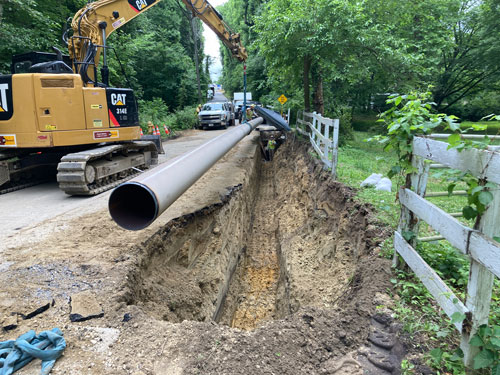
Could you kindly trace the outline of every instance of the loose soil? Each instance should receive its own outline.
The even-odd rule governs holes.
[[[56,220],[44,224],[43,234],[52,227],[52,234],[37,237],[35,242],[19,238],[6,244],[0,252],[0,323],[15,322],[17,329],[0,332],[0,341],[14,338],[29,329],[41,330],[60,327],[69,343],[64,355],[56,364],[52,374],[398,374],[403,349],[396,339],[397,327],[390,315],[391,299],[385,294],[390,287],[390,262],[377,256],[378,246],[388,233],[375,222],[370,207],[357,203],[354,190],[332,180],[317,160],[311,157],[306,143],[291,138],[277,150],[273,162],[262,161],[255,133],[243,141],[216,165],[148,229],[138,232],[128,232],[118,228],[104,210],[67,221],[61,230]],[[84,301],[94,298],[92,310],[105,313],[87,321],[70,322],[71,298],[76,301],[82,291],[86,291]],[[26,321],[20,317],[48,303],[50,308]],[[19,374],[38,374],[39,362],[35,361]]]

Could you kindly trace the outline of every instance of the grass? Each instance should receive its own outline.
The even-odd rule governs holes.
[[[471,127],[474,124],[486,125],[487,129],[486,133],[490,135],[496,135],[500,134],[500,121],[480,121],[474,122],[468,121],[464,121],[460,123],[462,129],[466,129]],[[483,132],[479,132],[479,133],[484,134],[484,130]]]
[[[452,357],[452,353],[459,345],[459,336],[447,316],[443,314],[425,288],[411,271],[394,270],[393,281],[399,298],[395,310],[397,316],[404,324],[404,330],[413,338],[421,338],[414,341],[423,352],[430,353],[423,356],[423,360],[440,373],[463,374],[463,366],[460,361]],[[358,199],[374,206],[377,218],[383,223],[395,229],[399,219],[399,205],[396,198],[396,185],[391,192],[377,191],[372,187],[360,188],[361,182],[374,172],[385,175],[397,159],[395,153],[384,152],[379,144],[363,142],[373,134],[355,131],[354,139],[339,149],[338,157],[339,161],[337,170],[338,180],[348,185],[358,189]],[[469,270],[469,261],[446,241],[418,243],[417,249],[426,262],[433,268],[461,300],[464,302]],[[465,197],[454,196],[429,198],[429,200],[447,212],[460,212],[467,201]],[[496,280],[492,299],[490,324],[500,324],[500,281]],[[447,191],[447,183],[435,177],[431,169],[427,191]],[[392,238],[384,243],[382,255],[388,257],[392,256]],[[418,236],[428,236],[437,234],[423,222]],[[405,363],[405,374],[412,374],[411,363]],[[500,127],[500,122],[487,122],[495,127]],[[472,226],[473,222],[460,218],[467,225]],[[464,190],[466,186],[457,186],[456,190]]]

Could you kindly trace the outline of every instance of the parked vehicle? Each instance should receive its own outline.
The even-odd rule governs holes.
[[[235,92],[233,95],[233,102],[238,101],[243,101],[244,99],[244,93],[242,92]],[[246,99],[247,101],[252,100],[252,94],[251,92],[247,92],[246,95]]]
[[[216,102],[211,102],[203,105],[203,106],[199,114],[200,126],[204,129],[211,127],[219,127],[226,128],[231,122],[231,115],[230,108],[228,103]]]

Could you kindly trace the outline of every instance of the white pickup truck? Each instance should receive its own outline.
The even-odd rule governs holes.
[[[221,102],[211,102],[203,105],[201,110],[198,115],[200,123],[200,127],[204,129],[211,127],[218,127],[227,128],[227,126],[231,124],[231,114],[230,110],[229,103]]]

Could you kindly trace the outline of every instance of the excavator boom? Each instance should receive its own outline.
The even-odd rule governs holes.
[[[106,41],[109,35],[143,12],[157,4],[162,0],[100,0],[88,4],[76,13],[72,21],[73,36],[68,44],[69,52],[73,62],[73,68],[75,72],[80,74],[86,83],[96,83],[95,72],[100,60],[101,51],[104,55],[104,65],[106,65]],[[224,22],[221,15],[205,0],[182,0],[185,5],[195,16],[199,18],[213,30],[223,43],[239,61],[245,61],[248,56],[246,50],[241,44],[239,34],[232,32]]]

